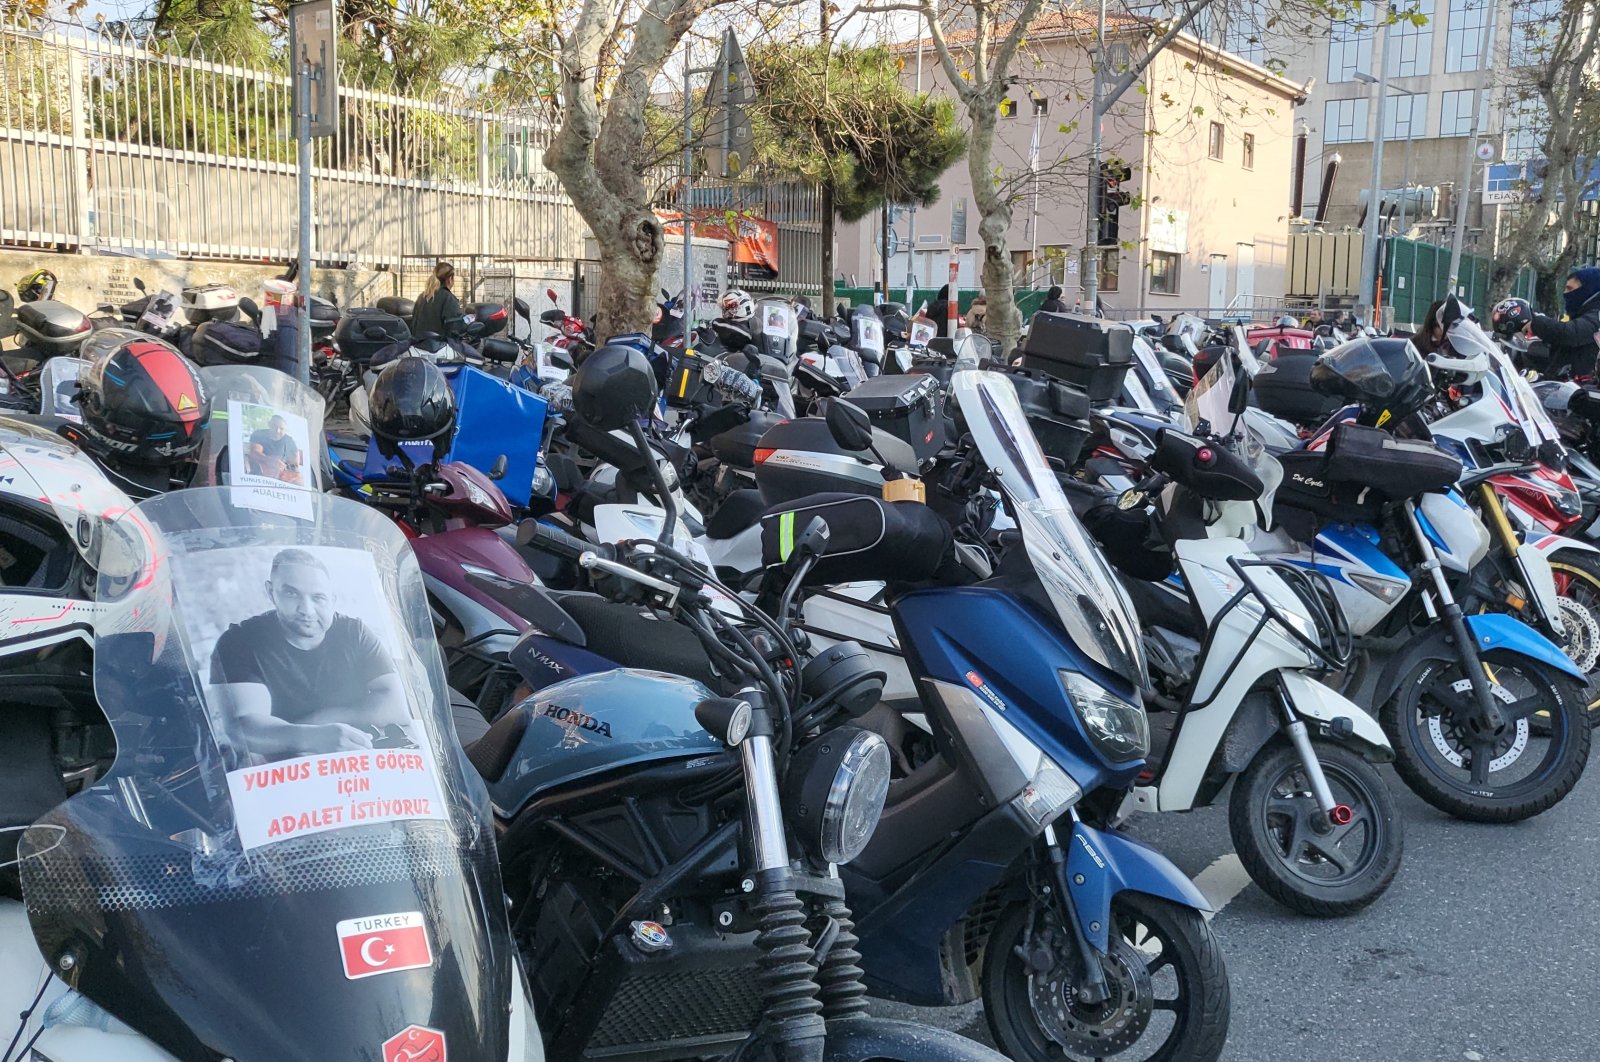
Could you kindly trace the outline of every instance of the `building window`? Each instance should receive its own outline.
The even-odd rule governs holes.
[[[1420,138],[1425,135],[1428,97],[1426,92],[1406,95],[1390,95],[1385,98],[1383,116],[1383,136],[1387,140]]]
[[[1179,293],[1179,276],[1181,257],[1178,253],[1155,251],[1151,253],[1149,293],[1175,295]]]
[[[1224,156],[1225,134],[1223,124],[1215,122],[1211,122],[1209,128],[1209,144],[1208,149],[1209,157],[1214,160],[1221,160]]]
[[[1485,31],[1488,19],[1488,0],[1450,0],[1446,35],[1445,72],[1450,73],[1475,71],[1482,67],[1485,42]]]
[[[1518,0],[1512,5],[1509,56],[1512,67],[1523,67],[1543,64],[1548,57],[1551,35],[1557,31],[1561,14],[1561,0]]]
[[[1244,134],[1242,140],[1242,167],[1248,170],[1254,168],[1255,154],[1255,134]]]
[[[1016,117],[1017,113],[1017,102],[1013,99],[1008,97],[1002,100],[999,107],[999,112],[1002,118],[1012,119]]]
[[[1365,141],[1368,137],[1368,100],[1364,98],[1326,101],[1322,140],[1324,144],[1347,143]]]
[[[1369,71],[1371,67],[1373,36],[1371,27],[1364,19],[1366,4],[1354,4],[1348,18],[1335,20],[1332,25],[1329,42],[1328,79],[1330,83],[1350,82],[1357,71]]]
[[[1049,112],[1049,98],[1041,96],[1031,96],[1032,112],[1035,117],[1047,116]]]
[[[1265,43],[1269,18],[1266,0],[1243,0],[1229,13],[1222,45],[1224,49],[1258,65],[1267,59]]]
[[[1471,135],[1475,90],[1453,90],[1442,92],[1441,99],[1439,134],[1442,137],[1466,136]]]
[[[1397,23],[1391,27],[1385,44],[1387,73],[1391,77],[1427,76],[1431,73],[1432,23],[1434,11],[1434,0],[1415,0],[1405,6],[1405,12]],[[1412,20],[1413,16],[1425,19],[1420,26]]]
[[[1116,292],[1118,288],[1118,282],[1120,263],[1120,250],[1116,248],[1106,248],[1101,253],[1101,257],[1099,273],[1099,289],[1103,292]]]
[[[1504,108],[1503,129],[1504,137],[1503,160],[1507,162],[1521,162],[1541,156],[1543,139],[1547,122],[1543,101],[1537,97],[1526,97],[1511,102]]]

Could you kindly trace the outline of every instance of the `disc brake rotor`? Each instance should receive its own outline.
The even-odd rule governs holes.
[[[1066,1050],[1101,1057],[1123,1051],[1134,1045],[1147,1029],[1154,1008],[1153,989],[1145,957],[1115,933],[1102,964],[1110,996],[1103,1004],[1087,1005],[1078,1000],[1075,985],[1079,975],[1070,948],[1054,948],[1055,965],[1046,973],[1029,976],[1033,1014],[1047,1036]]]
[[[1471,749],[1464,727],[1453,721],[1445,722],[1440,715],[1432,715],[1427,720],[1429,736],[1438,754],[1454,767],[1464,769],[1468,767],[1466,755]],[[1516,761],[1527,747],[1531,729],[1528,718],[1519,718],[1512,727],[1497,735],[1491,748],[1495,755],[1489,766],[1490,773],[1503,770]]]
[[[1592,671],[1600,660],[1600,623],[1591,610],[1580,602],[1568,597],[1558,597],[1557,602],[1564,628],[1562,643],[1562,649],[1586,675]]]

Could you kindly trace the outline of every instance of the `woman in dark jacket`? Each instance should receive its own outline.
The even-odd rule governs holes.
[[[454,270],[450,263],[440,262],[435,268],[422,295],[414,304],[412,332],[415,337],[431,334],[445,338],[460,337],[464,328],[464,314],[459,301],[453,292]]]
[[[1067,312],[1068,308],[1061,298],[1063,290],[1060,286],[1053,285],[1048,289],[1046,298],[1039,308],[1038,312],[1061,313]]]
[[[1600,268],[1587,267],[1574,270],[1568,277],[1563,298],[1563,306],[1567,320],[1561,321],[1545,315],[1535,314],[1529,327],[1532,334],[1546,342],[1550,350],[1549,376],[1593,376],[1595,369],[1597,350],[1596,333],[1600,331]]]
[[[930,320],[935,324],[937,337],[947,337],[947,318],[949,310],[949,288],[948,284],[941,287],[937,293],[934,301],[929,306],[926,312]]]

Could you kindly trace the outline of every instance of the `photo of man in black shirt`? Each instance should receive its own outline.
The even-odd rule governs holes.
[[[286,418],[279,414],[273,414],[267,426],[254,431],[250,436],[247,451],[247,472],[294,484],[301,483],[300,468],[303,462],[303,454],[297,440],[289,433]]]
[[[335,612],[334,582],[325,564],[309,550],[288,547],[275,554],[266,586],[272,610],[231,625],[217,640],[211,659],[210,682],[228,710],[227,739],[262,762],[320,753],[371,748],[374,740],[369,730],[410,722],[406,699],[391,655],[363,620]]]

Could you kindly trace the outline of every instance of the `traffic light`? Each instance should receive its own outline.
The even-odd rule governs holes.
[[[1126,183],[1131,180],[1131,168],[1123,163],[1101,162],[1100,175],[1098,229],[1098,243],[1102,246],[1116,245],[1119,241],[1119,209],[1130,204],[1132,197]]]

